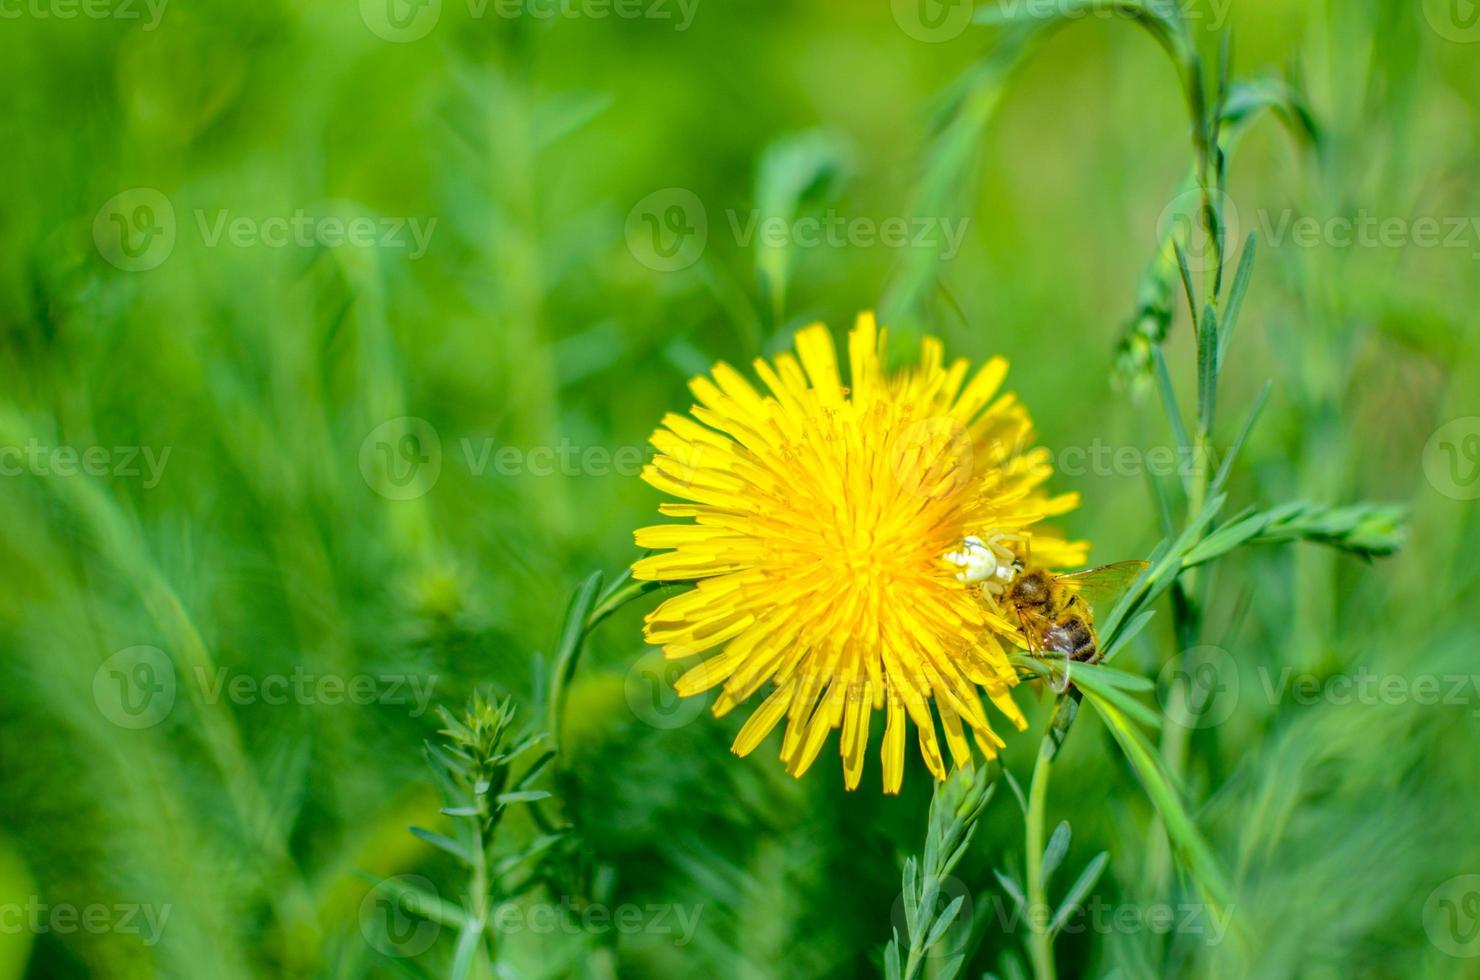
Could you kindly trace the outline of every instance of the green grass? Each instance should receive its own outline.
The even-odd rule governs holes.
[[[1173,590],[1170,565],[1148,621],[1125,609],[1112,669],[1161,683],[1157,693],[1092,681],[1040,803],[1041,839],[1073,825],[1045,892],[1060,899],[1102,851],[1110,856],[1082,901],[1124,917],[1061,932],[1053,944],[1059,977],[1473,977],[1465,875],[1480,874],[1477,650],[1480,535],[1462,464],[1447,481],[1441,425],[1476,415],[1479,189],[1480,62],[1442,4],[1233,2],[1233,76],[1266,80],[1227,116],[1228,265],[1219,299],[1190,245],[1190,290],[1157,220],[1193,184],[1185,78],[1153,36],[1122,17],[1088,17],[1041,37],[982,23],[938,45],[913,38],[883,4],[700,4],[692,20],[482,17],[446,0],[430,34],[402,44],[376,35],[354,3],[167,5],[159,20],[21,15],[0,21],[0,352],[0,577],[0,977],[447,977],[455,964],[467,869],[408,825],[452,835],[422,746],[477,687],[514,700],[517,726],[546,730],[562,759],[539,782],[556,797],[510,808],[493,843],[497,859],[570,828],[504,885],[521,891],[493,948],[508,976],[846,976],[882,974],[895,930],[909,959],[901,870],[926,844],[931,783],[916,761],[898,799],[877,794],[876,752],[860,792],[846,795],[830,753],[799,783],[760,751],[742,761],[727,750],[745,712],[719,720],[668,703],[640,639],[644,596],[614,612],[581,644],[561,624],[592,571],[616,582],[659,499],[629,465],[664,411],[685,410],[691,373],[784,349],[797,326],[881,307],[900,337],[937,333],[954,355],[1010,357],[1009,385],[1025,399],[1084,505],[1065,521],[1102,562],[1147,555],[1221,493],[1228,501]],[[1028,969],[1031,936],[1000,877],[1027,881],[1024,815],[1003,777],[949,875],[971,896],[962,975]],[[970,219],[958,255],[935,248],[740,242],[751,218]],[[684,269],[652,269],[634,206],[670,187],[694,194],[707,215],[708,246]],[[1117,698],[1169,713],[1175,677],[1208,662],[1236,697],[1200,728],[1141,726]],[[128,189],[154,188],[173,208],[174,244],[130,272],[112,214],[150,226]],[[263,243],[267,218],[378,219],[372,246]],[[1228,932],[1152,929],[1147,911],[1163,904],[1213,918],[1190,848],[1227,875]],[[430,932],[391,915],[374,881],[415,875],[454,910]],[[1293,220],[1366,215],[1403,222],[1391,241],[1303,241]],[[403,493],[383,467],[434,451],[387,421],[422,418],[440,442],[440,477]],[[1011,740],[1003,765],[1026,797],[1052,704],[1023,690],[1033,729]],[[1216,398],[1200,365],[1187,294],[1219,323]],[[118,697],[175,677],[168,713],[143,728]],[[1211,78],[1219,45],[1212,3],[1192,5],[1187,36]],[[1183,442],[1210,461],[1208,485],[1145,469]],[[1247,233],[1260,239],[1233,330],[1229,294]],[[1268,382],[1268,396],[1225,480],[1217,472]],[[1440,243],[1424,244],[1417,218],[1438,219]],[[401,957],[376,929],[404,926]],[[633,929],[599,921],[628,908]]]

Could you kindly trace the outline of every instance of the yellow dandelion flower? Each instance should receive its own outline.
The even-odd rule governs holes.
[[[922,758],[938,780],[947,775],[933,716],[938,715],[947,748],[958,766],[971,758],[963,723],[989,758],[1005,744],[988,723],[979,691],[1020,731],[1027,724],[1009,694],[1018,679],[1002,643],[1021,640],[1006,611],[963,570],[968,541],[976,559],[1020,554],[1030,536],[1032,562],[1052,568],[1083,562],[1085,545],[1030,531],[1037,522],[1077,506],[1076,495],[1048,496],[1041,488],[1051,473],[1048,450],[1034,449],[1031,417],[1012,394],[998,394],[1008,364],[994,357],[968,380],[966,359],[945,365],[939,340],[924,339],[918,367],[888,375],[881,364],[885,336],[866,313],[848,337],[849,386],[843,387],[832,337],[821,323],[798,332],[792,353],[753,364],[767,394],[724,362],[689,383],[698,403],[687,417],[669,413],[651,439],[658,453],[643,474],[648,483],[682,501],[661,504],[662,515],[692,521],[638,529],[637,546],[658,551],[632,566],[636,579],[696,583],[694,588],[662,603],[646,619],[645,637],[675,660],[718,650],[675,682],[680,696],[695,696],[723,684],[712,711],[720,717],[770,683],[770,691],[740,730],[732,750],[746,756],[785,716],[781,758],[796,777],[811,767],[831,731],[840,728],[845,784],[851,791],[860,781],[871,715],[884,710],[883,790],[898,793],[903,777],[907,720],[917,727]]]

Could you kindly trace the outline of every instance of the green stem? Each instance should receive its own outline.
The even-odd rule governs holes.
[[[922,941],[912,936],[907,960],[903,976],[905,980],[914,980],[918,977],[925,950]]]
[[[1056,980],[1056,971],[1051,934],[1048,928],[1052,917],[1046,893],[1046,883],[1043,872],[1043,860],[1045,848],[1045,810],[1053,760],[1061,747],[1076,716],[1081,695],[1077,689],[1071,689],[1070,694],[1059,697],[1048,730],[1041,741],[1029,792],[1026,819],[1027,917],[1030,930],[1029,949],[1035,980]]]
[[[598,594],[603,579],[599,571],[588,577],[572,598],[558,645],[547,708],[546,729],[552,750],[559,752],[560,748],[566,693],[587,639],[602,622],[628,603],[652,590],[663,587],[664,583],[632,580],[629,568],[608,589]],[[563,754],[558,764],[563,766]]]
[[[630,569],[610,587],[587,617],[585,625],[585,633],[589,635],[600,623],[631,601],[651,591],[665,587],[668,583],[632,580]]]
[[[1049,739],[1046,735],[1041,744],[1034,770],[1029,796],[1026,829],[1028,922],[1031,931],[1029,949],[1036,980],[1053,980],[1056,976],[1051,936],[1048,931],[1050,916],[1046,895],[1042,864],[1044,848],[1044,813],[1053,752]]]
[[[482,937],[482,943],[490,964],[495,963],[495,934],[489,913],[490,885],[488,871],[487,840],[480,822],[475,827],[476,841],[471,889],[475,927]]]

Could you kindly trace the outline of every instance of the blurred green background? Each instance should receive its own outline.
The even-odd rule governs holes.
[[[660,414],[689,406],[685,380],[719,358],[744,365],[819,318],[840,335],[858,311],[920,287],[888,311],[902,335],[940,334],[952,355],[1004,355],[1049,447],[1086,453],[1056,484],[1085,498],[1065,524],[1103,561],[1142,556],[1161,537],[1143,450],[1170,442],[1153,392],[1114,382],[1114,349],[1189,161],[1187,113],[1166,57],[1124,19],[1090,18],[1055,35],[1008,83],[953,211],[920,211],[940,111],[1001,34],[955,22],[955,6],[826,2],[570,3],[552,16],[463,0],[266,3],[8,0],[0,5],[0,329],[4,338],[0,419],[0,977],[445,976],[455,935],[435,927],[386,938],[371,880],[412,874],[459,903],[462,873],[405,826],[446,827],[419,748],[438,727],[429,705],[459,706],[476,685],[514,696],[530,726],[541,726],[552,653],[571,591],[596,568],[613,577],[635,557],[630,530],[655,521],[659,495],[632,474]],[[1220,567],[1205,635],[1228,655],[1219,720],[1191,733],[1180,767],[1199,822],[1232,872],[1247,943],[1146,925],[1145,909],[1196,901],[1178,877],[1155,879],[1152,811],[1112,742],[1086,715],[1054,777],[1048,816],[1075,823],[1068,868],[1110,851],[1095,899],[1126,917],[1060,939],[1063,976],[1480,977],[1480,789],[1477,654],[1480,240],[1480,32],[1468,2],[1222,0],[1186,8],[1200,46],[1231,28],[1239,76],[1297,69],[1323,138],[1313,151],[1271,117],[1251,127],[1229,165],[1238,232],[1263,239],[1241,328],[1224,372],[1222,448],[1267,378],[1274,392],[1231,482],[1232,506],[1389,499],[1412,505],[1412,537],[1399,556],[1369,564],[1311,544],[1242,551]],[[899,862],[920,847],[930,782],[915,758],[901,797],[881,797],[875,753],[860,791],[845,795],[833,753],[797,783],[763,750],[742,761],[727,752],[744,712],[718,721],[672,702],[640,639],[641,601],[600,628],[576,671],[560,744],[569,755],[558,807],[575,830],[520,902],[578,909],[506,937],[501,976],[870,976],[898,918]],[[990,869],[1021,863],[1022,819],[1000,792],[959,875],[980,918],[968,974],[978,977],[1023,942]],[[1118,664],[1154,678],[1178,651],[1161,614]],[[842,240],[762,242],[765,219],[826,218]],[[1181,312],[1166,348],[1183,404],[1192,404],[1193,347]],[[1395,220],[1388,238],[1295,233],[1296,220]],[[580,907],[641,908],[639,929],[581,928]],[[929,258],[947,222],[966,222],[959,250],[935,272]],[[1037,738],[1011,739],[1006,766],[1025,780]],[[1333,695],[1369,674],[1388,680],[1392,696]],[[911,221],[908,243],[880,241],[888,219]],[[504,830],[513,849],[537,833],[522,816]]]

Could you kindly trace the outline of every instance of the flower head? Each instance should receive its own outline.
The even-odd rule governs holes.
[[[764,393],[724,362],[689,383],[698,403],[687,417],[670,413],[651,439],[659,453],[643,474],[648,483],[682,501],[661,504],[662,515],[687,521],[639,529],[637,546],[660,551],[634,563],[636,579],[695,583],[695,588],[665,601],[646,618],[645,637],[675,660],[714,652],[675,682],[681,697],[723,686],[712,709],[720,717],[767,686],[770,690],[740,730],[732,750],[745,756],[785,717],[781,758],[796,777],[814,762],[831,731],[840,728],[845,785],[854,789],[860,780],[872,715],[884,711],[883,789],[897,793],[902,782],[907,721],[916,726],[925,763],[938,780],[946,775],[934,716],[957,765],[971,759],[964,727],[989,758],[1004,744],[988,722],[980,692],[1019,730],[1027,724],[1009,694],[1017,679],[1002,642],[1020,643],[1019,632],[995,598],[1019,555],[1050,568],[1083,562],[1085,546],[1031,531],[1036,522],[1076,506],[1075,495],[1049,497],[1041,488],[1051,472],[1047,450],[1032,448],[1032,421],[1013,395],[998,393],[1008,365],[995,357],[969,378],[965,359],[945,365],[940,341],[926,337],[916,367],[889,375],[881,364],[886,336],[865,313],[848,338],[849,385],[844,388],[831,336],[821,323],[798,332],[792,353],[754,362]]]

